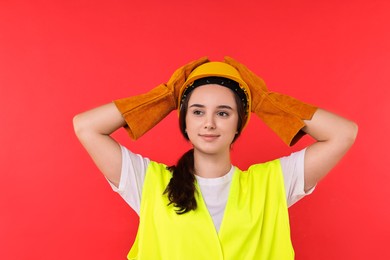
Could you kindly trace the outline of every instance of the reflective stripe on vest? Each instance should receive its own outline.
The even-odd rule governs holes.
[[[289,221],[282,171],[279,160],[275,160],[267,163],[253,165],[246,171],[242,171],[236,168],[231,183],[228,199],[220,229],[217,233],[198,186],[197,209],[181,215],[176,214],[175,209],[172,205],[167,206],[169,202],[166,195],[162,195],[172,175],[166,168],[166,165],[151,162],[146,173],[143,189],[140,213],[140,221],[136,240],[128,255],[128,259],[147,259],[155,260],[159,259],[180,260],[211,260],[250,259],[263,260],[285,260],[294,259],[294,251],[291,243]]]

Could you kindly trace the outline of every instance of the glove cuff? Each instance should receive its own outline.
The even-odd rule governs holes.
[[[161,84],[147,93],[136,96],[120,99],[113,101],[125,120],[127,125],[124,126],[130,137],[134,140],[136,140],[156,125],[172,111],[175,107],[176,101],[173,95],[167,88],[165,84]]]
[[[288,146],[292,146],[298,142],[306,133],[301,130],[305,125],[304,120],[310,120],[317,109],[317,107],[305,103],[286,95],[271,92],[263,97],[262,101],[258,104],[254,110],[254,113],[260,117],[264,123],[272,129]]]

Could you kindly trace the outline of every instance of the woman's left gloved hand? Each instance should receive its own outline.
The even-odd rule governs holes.
[[[230,57],[225,57],[224,61],[237,69],[243,79],[247,84],[250,89],[252,97],[252,111],[261,118],[263,122],[273,130],[287,145],[292,146],[305,134],[301,129],[305,126],[304,120],[310,120],[318,107],[307,104],[287,95],[268,91],[267,87],[263,80],[245,66],[237,61]]]

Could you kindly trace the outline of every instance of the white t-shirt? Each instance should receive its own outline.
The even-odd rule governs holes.
[[[145,175],[150,160],[138,154],[133,153],[123,146],[121,146],[122,156],[122,164],[120,181],[118,188],[109,182],[113,190],[118,193],[139,216],[140,209],[142,190]],[[229,172],[224,176],[217,178],[204,178],[196,176],[202,195],[217,230],[218,230],[222,221],[224,211],[228,197],[230,185],[235,168],[233,165]],[[287,203],[289,207],[308,194],[312,193],[313,189],[306,193],[304,191],[304,161],[305,149],[284,157],[280,158],[281,165],[283,173],[285,186]]]

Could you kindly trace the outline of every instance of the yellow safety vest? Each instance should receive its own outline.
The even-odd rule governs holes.
[[[219,232],[217,232],[198,186],[197,209],[181,215],[176,214],[175,209],[172,205],[168,206],[169,200],[163,193],[172,175],[166,168],[166,165],[151,162],[146,173],[142,195],[139,229],[133,246],[128,255],[128,259],[155,260],[161,259],[172,260],[242,260],[285,260],[294,259],[294,252],[291,241],[288,211],[285,194],[283,177],[279,159],[267,163],[253,165],[246,171],[242,171],[236,168],[232,178],[228,200]]]

